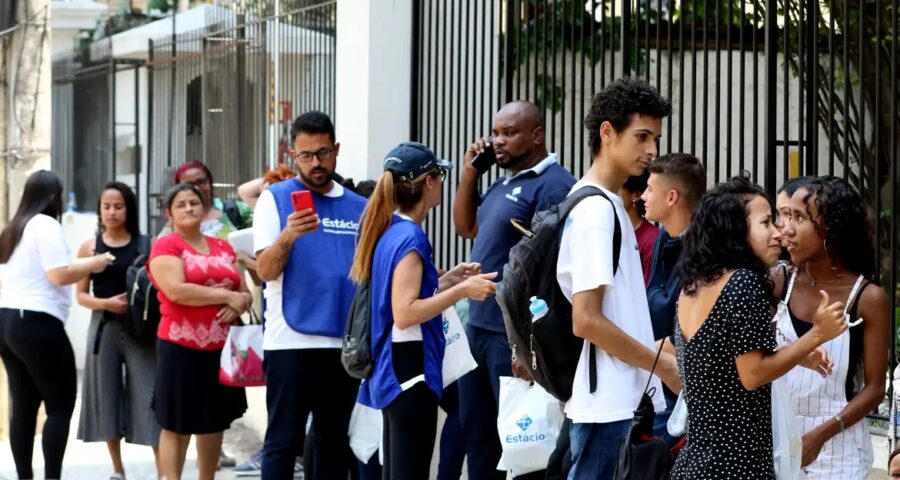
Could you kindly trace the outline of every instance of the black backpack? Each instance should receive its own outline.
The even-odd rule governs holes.
[[[356,288],[350,307],[345,327],[345,332],[342,344],[342,352],[341,361],[344,368],[351,377],[358,379],[367,379],[371,374],[373,363],[371,351],[371,322],[370,281],[366,280]]]
[[[622,237],[621,227],[612,200],[599,188],[587,186],[576,191],[559,204],[534,215],[530,230],[522,229],[525,236],[510,251],[509,260],[503,270],[503,280],[497,287],[496,298],[501,308],[514,362],[520,356],[521,364],[546,391],[561,401],[571,398],[574,376],[581,353],[584,339],[574,336],[572,326],[572,306],[560,289],[557,280],[557,261],[564,223],[571,210],[584,198],[599,195],[612,203],[614,219],[613,248],[613,273],[617,273]],[[537,296],[547,302],[548,312],[538,323],[533,323],[529,308],[531,296]],[[589,368],[590,392],[595,392],[597,379],[595,346],[591,344]]]
[[[141,236],[139,250],[140,254],[128,268],[126,274],[126,284],[128,295],[128,311],[123,318],[123,327],[126,333],[139,344],[150,345],[157,339],[157,330],[161,319],[160,305],[155,288],[150,280],[147,266],[150,250],[150,241],[148,236]]]

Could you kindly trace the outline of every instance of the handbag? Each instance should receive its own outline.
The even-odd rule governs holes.
[[[230,326],[227,339],[220,356],[219,382],[224,385],[234,387],[241,387],[264,386],[266,382],[263,366],[263,328],[254,310],[250,308],[251,325]]]
[[[478,366],[471,352],[466,333],[455,307],[450,307],[442,313],[442,324],[445,340],[445,350],[442,365],[443,388],[447,387]]]
[[[650,389],[650,384],[666,339],[662,339],[646,386],[632,420],[629,430],[621,447],[614,477],[615,480],[659,480],[668,478],[673,464],[673,458],[668,445],[664,440],[653,435],[655,412],[651,398],[655,393],[655,387]]]

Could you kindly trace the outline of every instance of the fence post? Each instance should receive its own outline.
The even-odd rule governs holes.
[[[806,63],[807,77],[804,87],[806,91],[806,132],[805,145],[806,149],[805,168],[805,175],[813,175],[818,173],[818,121],[817,117],[818,87],[818,23],[819,17],[818,0],[807,0],[806,5],[807,12],[806,17],[807,22],[805,26],[807,37]],[[801,62],[805,60],[801,59],[797,60]]]
[[[630,44],[631,38],[628,31],[632,21],[632,0],[624,0],[622,3],[621,40],[622,46],[622,77],[630,77],[632,72],[631,57],[633,46]]]
[[[765,134],[764,139],[765,145],[764,154],[765,164],[764,187],[769,196],[774,199],[776,185],[776,160],[777,124],[776,120],[777,106],[777,71],[778,67],[777,50],[778,29],[777,24],[777,0],[765,0],[765,79]]]
[[[421,141],[420,136],[419,122],[420,94],[420,84],[419,80],[420,60],[421,5],[419,1],[413,1],[411,11],[411,49],[410,72],[410,93],[409,116],[410,117],[409,130],[410,139],[417,141]]]
[[[513,101],[513,90],[514,86],[513,77],[515,59],[513,50],[514,40],[514,35],[517,35],[516,6],[519,0],[506,0],[506,8],[504,9],[505,19],[505,37],[503,46],[504,52],[504,63],[503,67],[504,81],[504,104]]]

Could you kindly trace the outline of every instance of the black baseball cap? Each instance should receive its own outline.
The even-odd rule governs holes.
[[[386,156],[383,162],[383,167],[384,171],[392,171],[398,174],[401,180],[410,181],[431,170],[436,167],[446,171],[452,170],[453,164],[445,160],[438,159],[435,155],[429,148],[422,144],[417,142],[403,142],[391,150]]]

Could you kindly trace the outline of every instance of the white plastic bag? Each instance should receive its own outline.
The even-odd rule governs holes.
[[[352,411],[349,427],[349,441],[351,449],[357,458],[363,463],[368,463],[374,453],[379,450],[382,439],[383,423],[382,411],[357,403],[356,402]]]
[[[471,353],[465,331],[455,308],[451,307],[444,311],[442,321],[446,344],[442,367],[443,387],[445,388],[456,381],[464,375],[478,366]]]
[[[262,386],[266,384],[265,374],[263,368],[263,330],[261,325],[248,325],[244,326],[230,326],[228,336],[220,356],[220,363],[219,380],[221,384],[236,387],[243,387]]]
[[[805,479],[805,475],[801,468],[802,452],[802,431],[800,423],[793,411],[790,399],[790,390],[783,377],[771,382],[771,389],[773,453],[776,480],[792,480]]]
[[[682,391],[679,395],[677,401],[667,422],[667,432],[673,437],[680,437],[686,434],[688,430],[688,414],[686,402],[684,398],[684,392]]]
[[[497,469],[510,472],[515,476],[545,469],[550,456],[554,450],[564,418],[561,403],[545,391],[541,386],[514,377],[499,377],[500,388],[497,426],[502,448],[502,455]]]

